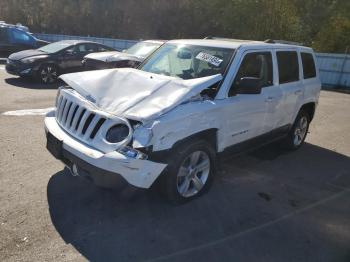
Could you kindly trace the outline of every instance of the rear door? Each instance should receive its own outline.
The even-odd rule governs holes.
[[[276,56],[278,68],[279,84],[280,88],[282,92],[282,104],[280,110],[280,115],[276,125],[278,127],[284,126],[293,123],[297,110],[300,108],[303,101],[303,91],[304,93],[303,84],[301,78],[300,56],[297,49],[291,49],[289,50],[276,50]]]

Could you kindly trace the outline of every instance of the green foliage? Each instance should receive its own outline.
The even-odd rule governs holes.
[[[259,40],[270,39],[279,39],[300,42],[313,47],[318,51],[333,52],[344,52],[346,47],[350,45],[350,1],[346,0],[171,0],[44,0],[0,0],[0,19],[13,23],[20,22],[30,27],[32,31],[61,34],[89,35],[107,37],[133,39],[151,39],[196,38],[204,37],[209,35],[234,38]]]

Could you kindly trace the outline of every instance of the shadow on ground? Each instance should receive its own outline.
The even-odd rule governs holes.
[[[269,146],[249,154],[225,162],[211,190],[201,198],[181,206],[172,206],[162,199],[157,192],[151,191],[140,193],[136,198],[128,199],[115,192],[99,189],[85,181],[69,175],[63,171],[52,176],[47,187],[48,201],[52,222],[65,242],[71,244],[85,257],[91,261],[137,261],[142,260],[193,261],[245,261],[349,261],[350,221],[350,195],[346,188],[350,188],[350,158],[334,152],[306,143],[299,151],[282,154],[279,149]]]
[[[56,89],[60,86],[61,86],[63,82],[61,81],[51,84],[44,84],[34,80],[34,79],[29,78],[13,77],[9,77],[11,78],[6,78],[5,81],[7,84],[22,88],[31,89]]]

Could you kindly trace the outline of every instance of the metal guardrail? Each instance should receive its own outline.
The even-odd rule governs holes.
[[[79,36],[48,34],[35,33],[33,34],[36,38],[51,42],[54,42],[62,40],[85,40],[97,42],[116,49],[119,50],[127,49],[139,41],[133,40],[127,40],[117,39],[107,38],[103,38],[84,36]]]
[[[350,88],[350,55],[346,54],[342,54],[320,53],[316,53],[317,61],[320,73],[320,77],[322,85],[326,86],[337,87],[341,87]]]

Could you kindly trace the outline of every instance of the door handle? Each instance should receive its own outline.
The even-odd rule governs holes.
[[[275,100],[275,97],[269,96],[265,99],[265,102],[271,102]]]
[[[302,90],[297,90],[294,92],[296,96],[297,95],[298,95],[302,93]]]

